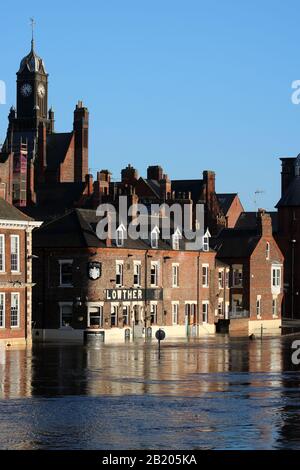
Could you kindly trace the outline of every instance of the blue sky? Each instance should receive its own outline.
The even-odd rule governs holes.
[[[121,168],[131,162],[143,176],[149,164],[160,164],[172,178],[198,178],[206,168],[217,171],[217,192],[238,192],[246,209],[254,210],[254,194],[257,189],[265,191],[259,196],[258,205],[272,210],[278,199],[280,192],[280,156],[291,156],[300,153],[300,107],[291,103],[291,83],[300,78],[299,29],[300,4],[295,0],[283,1],[193,0],[116,0],[75,2],[52,0],[50,4],[28,0],[1,5],[1,59],[0,80],[5,80],[7,87],[7,105],[0,105],[0,142],[4,139],[9,108],[15,101],[15,75],[21,58],[29,52],[30,44],[29,16],[36,18],[36,50],[45,60],[50,82],[49,104],[56,110],[56,131],[67,131],[72,129],[73,110],[78,99],[83,100],[90,110],[90,166],[92,172],[109,167],[115,179],[119,178]]]

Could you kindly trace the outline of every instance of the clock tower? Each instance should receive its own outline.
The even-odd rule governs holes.
[[[35,52],[34,40],[32,39],[30,53],[22,59],[17,75],[17,118],[14,127],[15,131],[37,131],[40,122],[44,122],[48,128],[49,127],[48,112],[48,75],[45,68],[44,62]]]

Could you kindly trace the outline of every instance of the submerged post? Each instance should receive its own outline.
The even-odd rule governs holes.
[[[158,329],[160,330],[157,330],[156,335],[155,333],[156,338],[158,341],[158,356],[160,360],[160,342],[164,340],[166,335],[164,331],[162,329]]]

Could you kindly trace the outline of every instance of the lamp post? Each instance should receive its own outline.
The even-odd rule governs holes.
[[[298,240],[292,239],[292,247],[291,266],[291,313],[292,321],[294,318],[294,274],[295,256],[295,245],[297,241]]]

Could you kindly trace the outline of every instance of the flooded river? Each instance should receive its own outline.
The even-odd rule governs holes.
[[[291,364],[291,344],[295,337],[259,339],[252,341],[246,338],[231,338],[219,335],[215,338],[163,343],[160,361],[158,357],[156,341],[116,345],[102,345],[99,349],[87,348],[80,345],[60,345],[56,344],[34,345],[32,349],[0,349],[0,449],[251,449],[300,449],[300,367]]]

